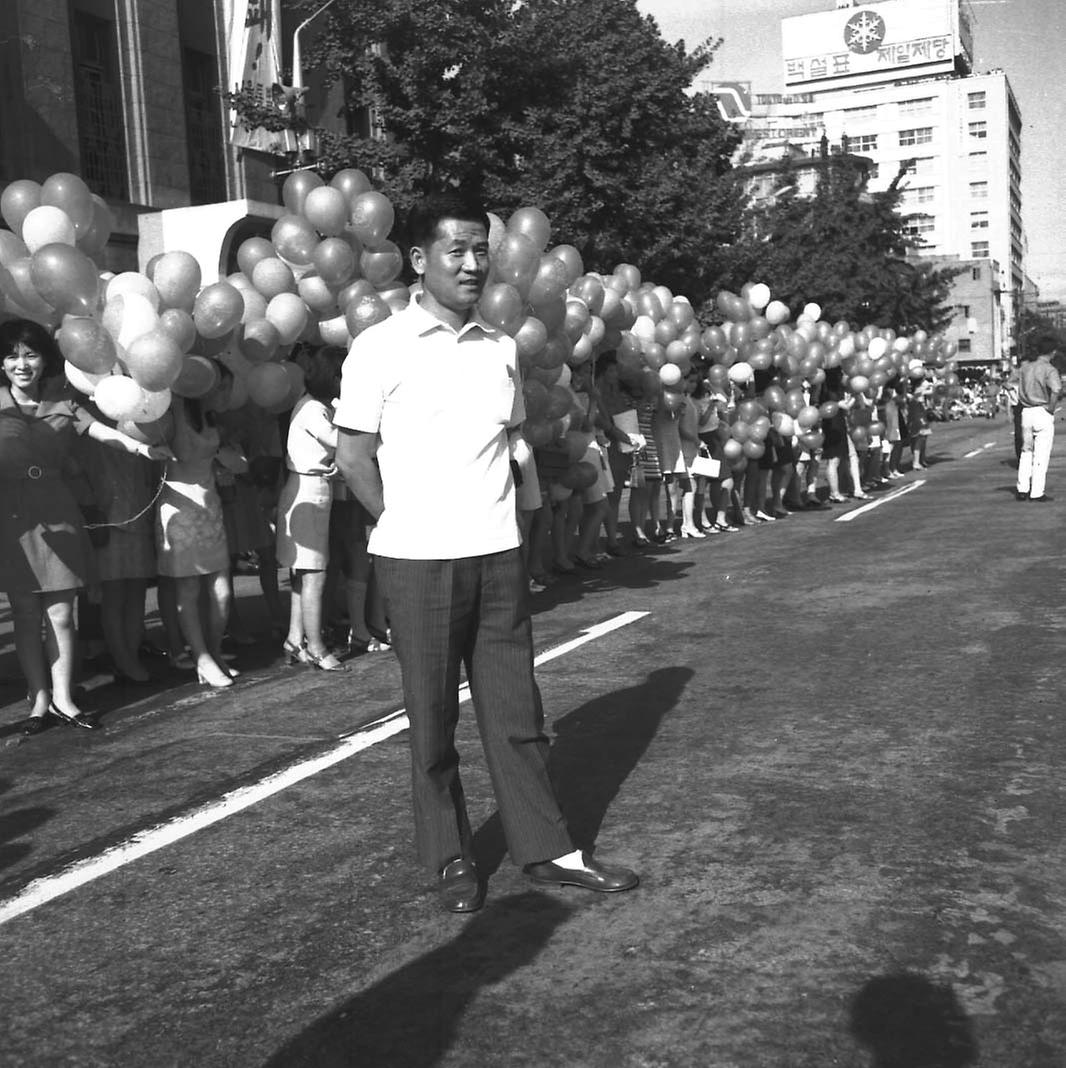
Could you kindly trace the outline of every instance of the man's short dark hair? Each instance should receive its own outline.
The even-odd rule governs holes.
[[[1038,355],[1049,355],[1057,351],[1059,347],[1059,337],[1054,331],[1040,331],[1034,335],[1031,341],[1031,351]]]
[[[490,224],[487,213],[482,203],[470,195],[459,192],[447,192],[429,195],[415,204],[409,212],[407,230],[412,247],[427,248],[436,236],[439,224],[445,219],[454,219],[466,222],[477,222],[484,226],[487,232]]]

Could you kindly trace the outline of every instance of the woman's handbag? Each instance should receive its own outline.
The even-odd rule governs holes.
[[[715,479],[720,478],[721,463],[718,459],[711,457],[706,446],[702,446],[693,460],[690,467],[690,475]]]

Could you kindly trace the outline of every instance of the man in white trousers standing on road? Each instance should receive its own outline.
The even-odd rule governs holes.
[[[1047,335],[1036,338],[1033,346],[1034,356],[1019,367],[1019,402],[1022,408],[1022,450],[1019,458],[1017,482],[1017,499],[1043,503],[1050,499],[1045,493],[1046,477],[1054,439],[1054,414],[1062,389],[1060,374],[1051,362],[1051,356],[1055,353],[1056,343],[1053,337]]]

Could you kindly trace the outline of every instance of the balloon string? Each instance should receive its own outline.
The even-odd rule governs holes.
[[[166,485],[166,476],[168,463],[164,461],[164,469],[160,479],[159,485],[154,495],[147,505],[134,515],[121,521],[98,523],[84,523],[84,529],[89,530],[113,527],[117,528],[134,523],[152,509],[161,495]]]

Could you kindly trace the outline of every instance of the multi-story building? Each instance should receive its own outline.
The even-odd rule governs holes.
[[[955,306],[997,307],[1001,321],[986,337],[969,339],[988,360],[998,360],[1013,351],[1015,326],[1026,283],[1021,191],[1022,116],[1005,72],[972,73],[972,29],[964,0],[876,0],[860,5],[846,0],[832,10],[785,19],[782,24],[785,94],[753,94],[743,83],[715,87],[726,116],[745,125],[745,150],[761,156],[787,142],[815,156],[823,136],[872,161],[871,191],[885,190],[901,173],[902,207],[910,233],[921,240],[924,255],[958,261],[963,270],[959,280],[965,291],[952,295]],[[983,295],[977,302],[966,277],[976,269],[970,263],[981,263]]]
[[[117,225],[101,261],[113,271],[142,268],[153,241],[139,241],[145,217],[205,205],[230,205],[209,213],[178,216],[171,228],[184,229],[184,244],[194,242],[203,226],[224,227],[216,271],[232,269],[232,248],[249,233],[268,231],[277,214],[283,173],[296,162],[299,145],[235,127],[219,89],[256,87],[285,107],[291,47],[298,16],[279,0],[5,0],[0,5],[0,189],[15,179],[42,181],[55,172],[74,172],[108,202]],[[307,96],[308,118],[325,125],[341,109],[320,84],[310,83]],[[159,225],[149,224],[149,233],[158,236]]]

